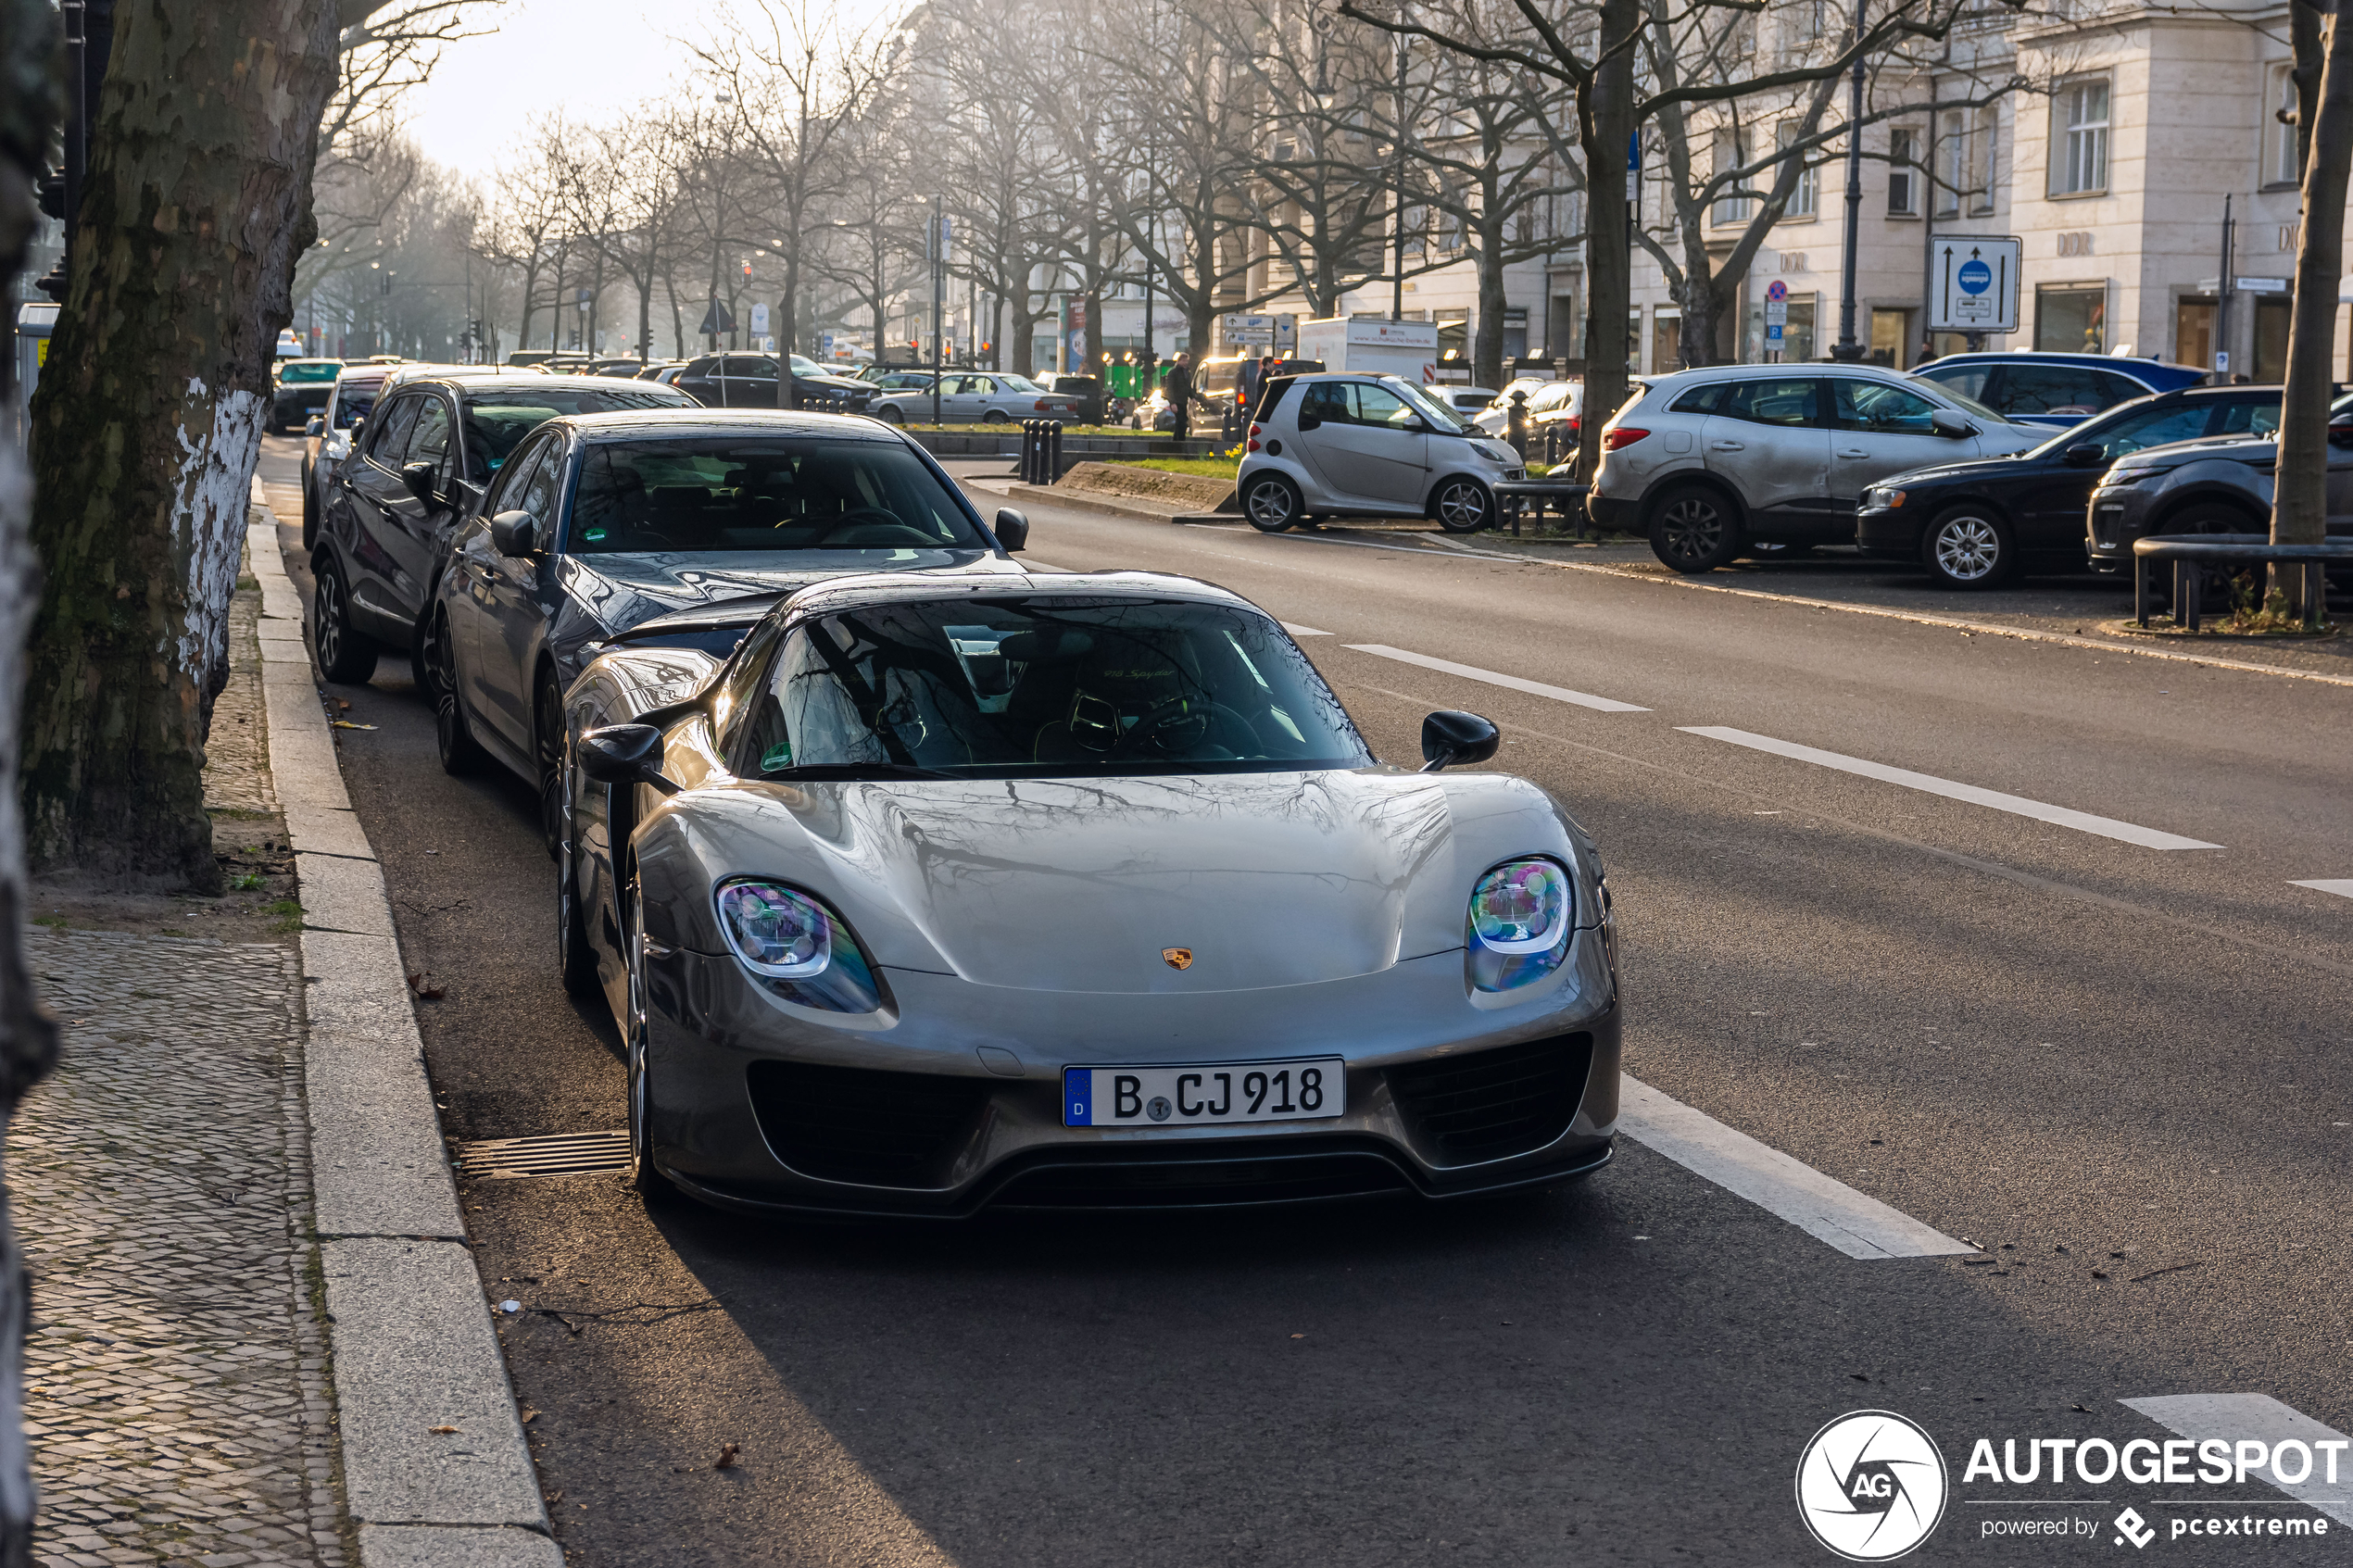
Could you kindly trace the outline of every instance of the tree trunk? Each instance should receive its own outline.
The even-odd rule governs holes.
[[[1626,399],[1629,331],[1630,214],[1623,182],[1631,134],[1634,88],[1631,35],[1642,21],[1639,0],[1603,0],[1600,34],[1603,48],[1617,50],[1600,66],[1585,93],[1579,129],[1588,169],[1589,209],[1586,278],[1588,295],[1585,383],[1579,429],[1579,474],[1589,481],[1598,467],[1601,428]]]
[[[278,332],[291,321],[293,268],[315,234],[309,195],[321,117],[338,69],[336,14],[332,0],[131,0],[118,10],[112,60],[98,102],[70,282],[31,414],[38,495],[32,531],[48,587],[33,632],[23,789],[31,861],[36,872],[75,865],[111,879],[215,891],[220,884],[199,781],[212,701],[227,673],[227,629]]]
[[[1477,386],[1500,388],[1504,384],[1504,345],[1506,299],[1504,254],[1506,242],[1501,224],[1493,224],[1481,233],[1479,253],[1477,263],[1478,300],[1471,382]]]
[[[24,670],[21,649],[39,599],[39,568],[30,543],[31,479],[9,421],[0,417],[0,1127],[28,1089],[49,1073],[57,1055],[55,1022],[35,995],[20,945],[27,914],[20,820],[17,811],[16,768]],[[56,124],[59,28],[48,0],[0,0],[0,296],[9,297],[36,220],[31,193]],[[0,1203],[0,1564],[14,1568],[30,1563],[35,1499],[21,1415],[27,1283],[23,1259],[4,1203]],[[16,400],[12,357],[0,367],[0,399]]]
[[[2353,28],[2343,12],[2328,19],[2325,66],[2304,170],[2303,220],[2297,254],[2271,534],[2274,544],[2320,543],[2325,538],[2327,508],[2328,422],[2332,389],[2333,332],[2335,318],[2348,177],[2353,177]],[[2322,595],[2305,595],[2308,573],[2299,568],[2273,569],[2273,585],[2284,593],[2290,611],[2316,622],[2322,613]]]

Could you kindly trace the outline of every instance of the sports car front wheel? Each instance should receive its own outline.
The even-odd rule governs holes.
[[[675,1191],[654,1164],[650,1134],[650,1095],[648,1057],[648,1035],[644,972],[645,941],[638,885],[634,875],[627,892],[626,939],[626,1084],[629,1149],[628,1181],[631,1187],[650,1201]]]

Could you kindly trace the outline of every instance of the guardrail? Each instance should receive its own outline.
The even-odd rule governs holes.
[[[2139,626],[2147,627],[2150,619],[2152,577],[2160,563],[2171,562],[2173,570],[2172,602],[2176,627],[2188,632],[2198,631],[2201,620],[2201,589],[2205,568],[2222,564],[2300,563],[2307,575],[2306,603],[2319,605],[2325,591],[2325,570],[2333,562],[2353,567],[2353,539],[2309,544],[2273,545],[2264,534],[2148,535],[2134,542],[2134,616]]]
[[[1533,479],[1498,482],[1493,487],[1500,522],[1508,522],[1513,535],[1520,535],[1523,511],[1532,511],[1539,519],[1547,508],[1558,511],[1566,521],[1574,514],[1580,537],[1587,532],[1582,500],[1590,493],[1591,485],[1568,480]]]
[[[1032,420],[1022,423],[1022,443],[1019,453],[1020,482],[1026,484],[1051,485],[1058,482],[1062,472],[1063,422],[1058,420]]]

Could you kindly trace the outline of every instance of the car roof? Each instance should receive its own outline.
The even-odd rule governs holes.
[[[1957,363],[2026,363],[2079,366],[2109,370],[2137,377],[2151,369],[2204,376],[2208,372],[2196,367],[2143,357],[2123,357],[2072,351],[2023,350],[2020,351],[1964,351],[1941,357],[1921,370]]]
[[[402,380],[402,388],[442,381],[462,394],[509,390],[543,394],[554,388],[612,391],[619,378],[589,375],[547,374],[533,371],[486,368],[482,370],[437,370],[433,373]]]
[[[820,435],[911,445],[891,425],[862,416],[764,409],[713,409],[688,404],[673,408],[613,411],[562,417],[555,422],[576,431],[585,440],[600,443],[658,435],[691,437],[752,433],[777,435]],[[611,383],[593,378],[574,378],[586,386],[610,387]]]
[[[914,571],[866,573],[827,579],[799,590],[779,607],[787,620],[883,603],[957,598],[977,594],[1103,597],[1130,596],[1138,599],[1179,597],[1199,602],[1259,609],[1229,590],[1189,577],[1143,571],[1114,571],[1047,574],[1036,571],[975,577],[968,574]]]
[[[1798,361],[1776,364],[1752,364],[1701,367],[1629,377],[1629,381],[1658,386],[1680,386],[1695,379],[1738,380],[1785,377],[1802,373],[1819,374],[1834,370],[1842,374],[1859,374],[1898,383],[1910,380],[1909,374],[1869,362]]]

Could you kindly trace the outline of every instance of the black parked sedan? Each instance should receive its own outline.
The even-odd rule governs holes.
[[[1884,480],[1866,492],[1857,517],[1856,545],[1863,555],[1919,562],[1943,585],[1969,590],[1995,586],[2028,570],[2082,571],[2085,563],[2084,516],[2089,497],[2110,462],[2148,447],[2211,435],[2263,433],[2276,428],[2281,395],[2278,385],[2179,389],[2111,407],[2023,454],[1914,470]]]
[[[716,354],[695,359],[680,370],[673,383],[706,407],[726,408],[776,408],[782,407],[783,368],[777,356],[756,352]],[[828,373],[812,363],[792,356],[793,407],[851,413],[864,412],[875,391],[869,383]]]
[[[777,597],[826,576],[925,569],[984,576],[1020,573],[1008,553],[1026,544],[1027,522],[1018,512],[1000,510],[993,533],[940,467],[907,438],[871,420],[783,411],[666,411],[554,420],[523,445],[454,539],[426,634],[421,674],[435,707],[441,761],[453,774],[472,771],[485,754],[540,786],[553,853],[564,754],[563,694],[594,656],[617,643],[697,648],[722,656]]]
[[[479,511],[484,493],[516,447],[538,425],[559,416],[686,406],[685,395],[653,384],[522,371],[421,379],[397,384],[384,395],[358,433],[358,448],[334,466],[321,486],[320,523],[310,556],[317,583],[313,623],[322,671],[331,682],[359,683],[371,678],[381,650],[417,652],[417,635],[456,521]]]

